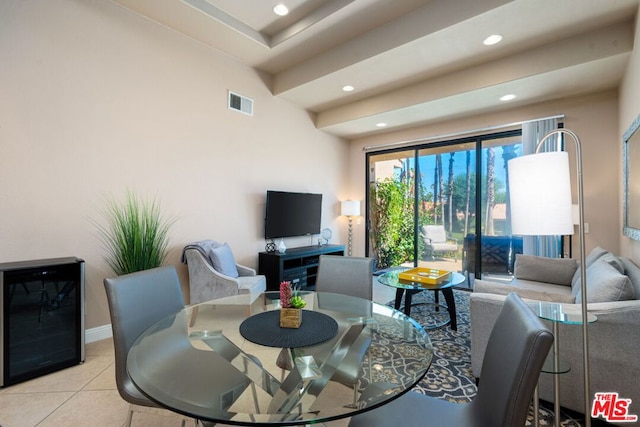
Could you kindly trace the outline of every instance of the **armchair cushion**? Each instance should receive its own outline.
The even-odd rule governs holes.
[[[209,249],[209,256],[211,260],[213,268],[219,272],[229,277],[238,278],[239,274],[233,254],[229,246],[226,242],[224,245],[219,246]]]
[[[517,254],[515,264],[515,277],[520,279],[569,286],[571,286],[573,276],[578,267],[578,263],[575,259],[565,258],[551,258],[527,255]]]

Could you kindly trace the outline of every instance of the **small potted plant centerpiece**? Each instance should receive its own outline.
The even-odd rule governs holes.
[[[280,327],[287,328],[299,328],[302,321],[302,309],[306,304],[302,297],[298,295],[298,291],[293,289],[289,281],[284,281],[280,283],[280,300],[281,304],[280,319]]]

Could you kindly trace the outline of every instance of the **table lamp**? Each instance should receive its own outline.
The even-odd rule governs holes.
[[[352,221],[354,216],[360,216],[360,201],[354,200],[347,200],[341,202],[341,216],[347,216],[348,220],[348,256],[351,256],[352,252]]]
[[[580,243],[580,251],[582,306],[583,347],[585,427],[591,427],[591,400],[589,378],[587,303],[586,263],[584,221],[584,211],[581,144],[576,134],[566,129],[556,129],[545,134],[538,143],[534,154],[514,158],[508,162],[509,187],[512,233],[516,235],[570,235],[574,233],[573,207],[572,205],[568,153],[563,151],[547,152],[539,152],[545,141],[554,136],[568,135],[575,142],[577,159],[578,206],[577,206]],[[559,400],[558,389],[555,400]]]

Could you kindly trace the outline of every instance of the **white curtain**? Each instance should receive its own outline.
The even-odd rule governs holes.
[[[562,253],[561,240],[561,236],[523,236],[523,253],[525,254],[556,258],[560,257]],[[534,153],[538,142],[546,133],[557,128],[557,119],[545,119],[522,124],[522,133],[523,155]],[[556,151],[560,151],[563,149],[561,140],[557,137],[552,137],[547,140],[541,148],[541,152]]]

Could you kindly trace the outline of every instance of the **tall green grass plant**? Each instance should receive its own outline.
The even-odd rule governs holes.
[[[165,219],[161,211],[161,207],[157,199],[145,200],[129,190],[123,202],[121,202],[112,197],[106,199],[106,207],[102,214],[107,221],[107,225],[96,224],[98,228],[101,240],[106,251],[105,261],[108,265],[117,275],[121,275],[162,266],[168,254],[168,233],[175,220],[171,219]]]

